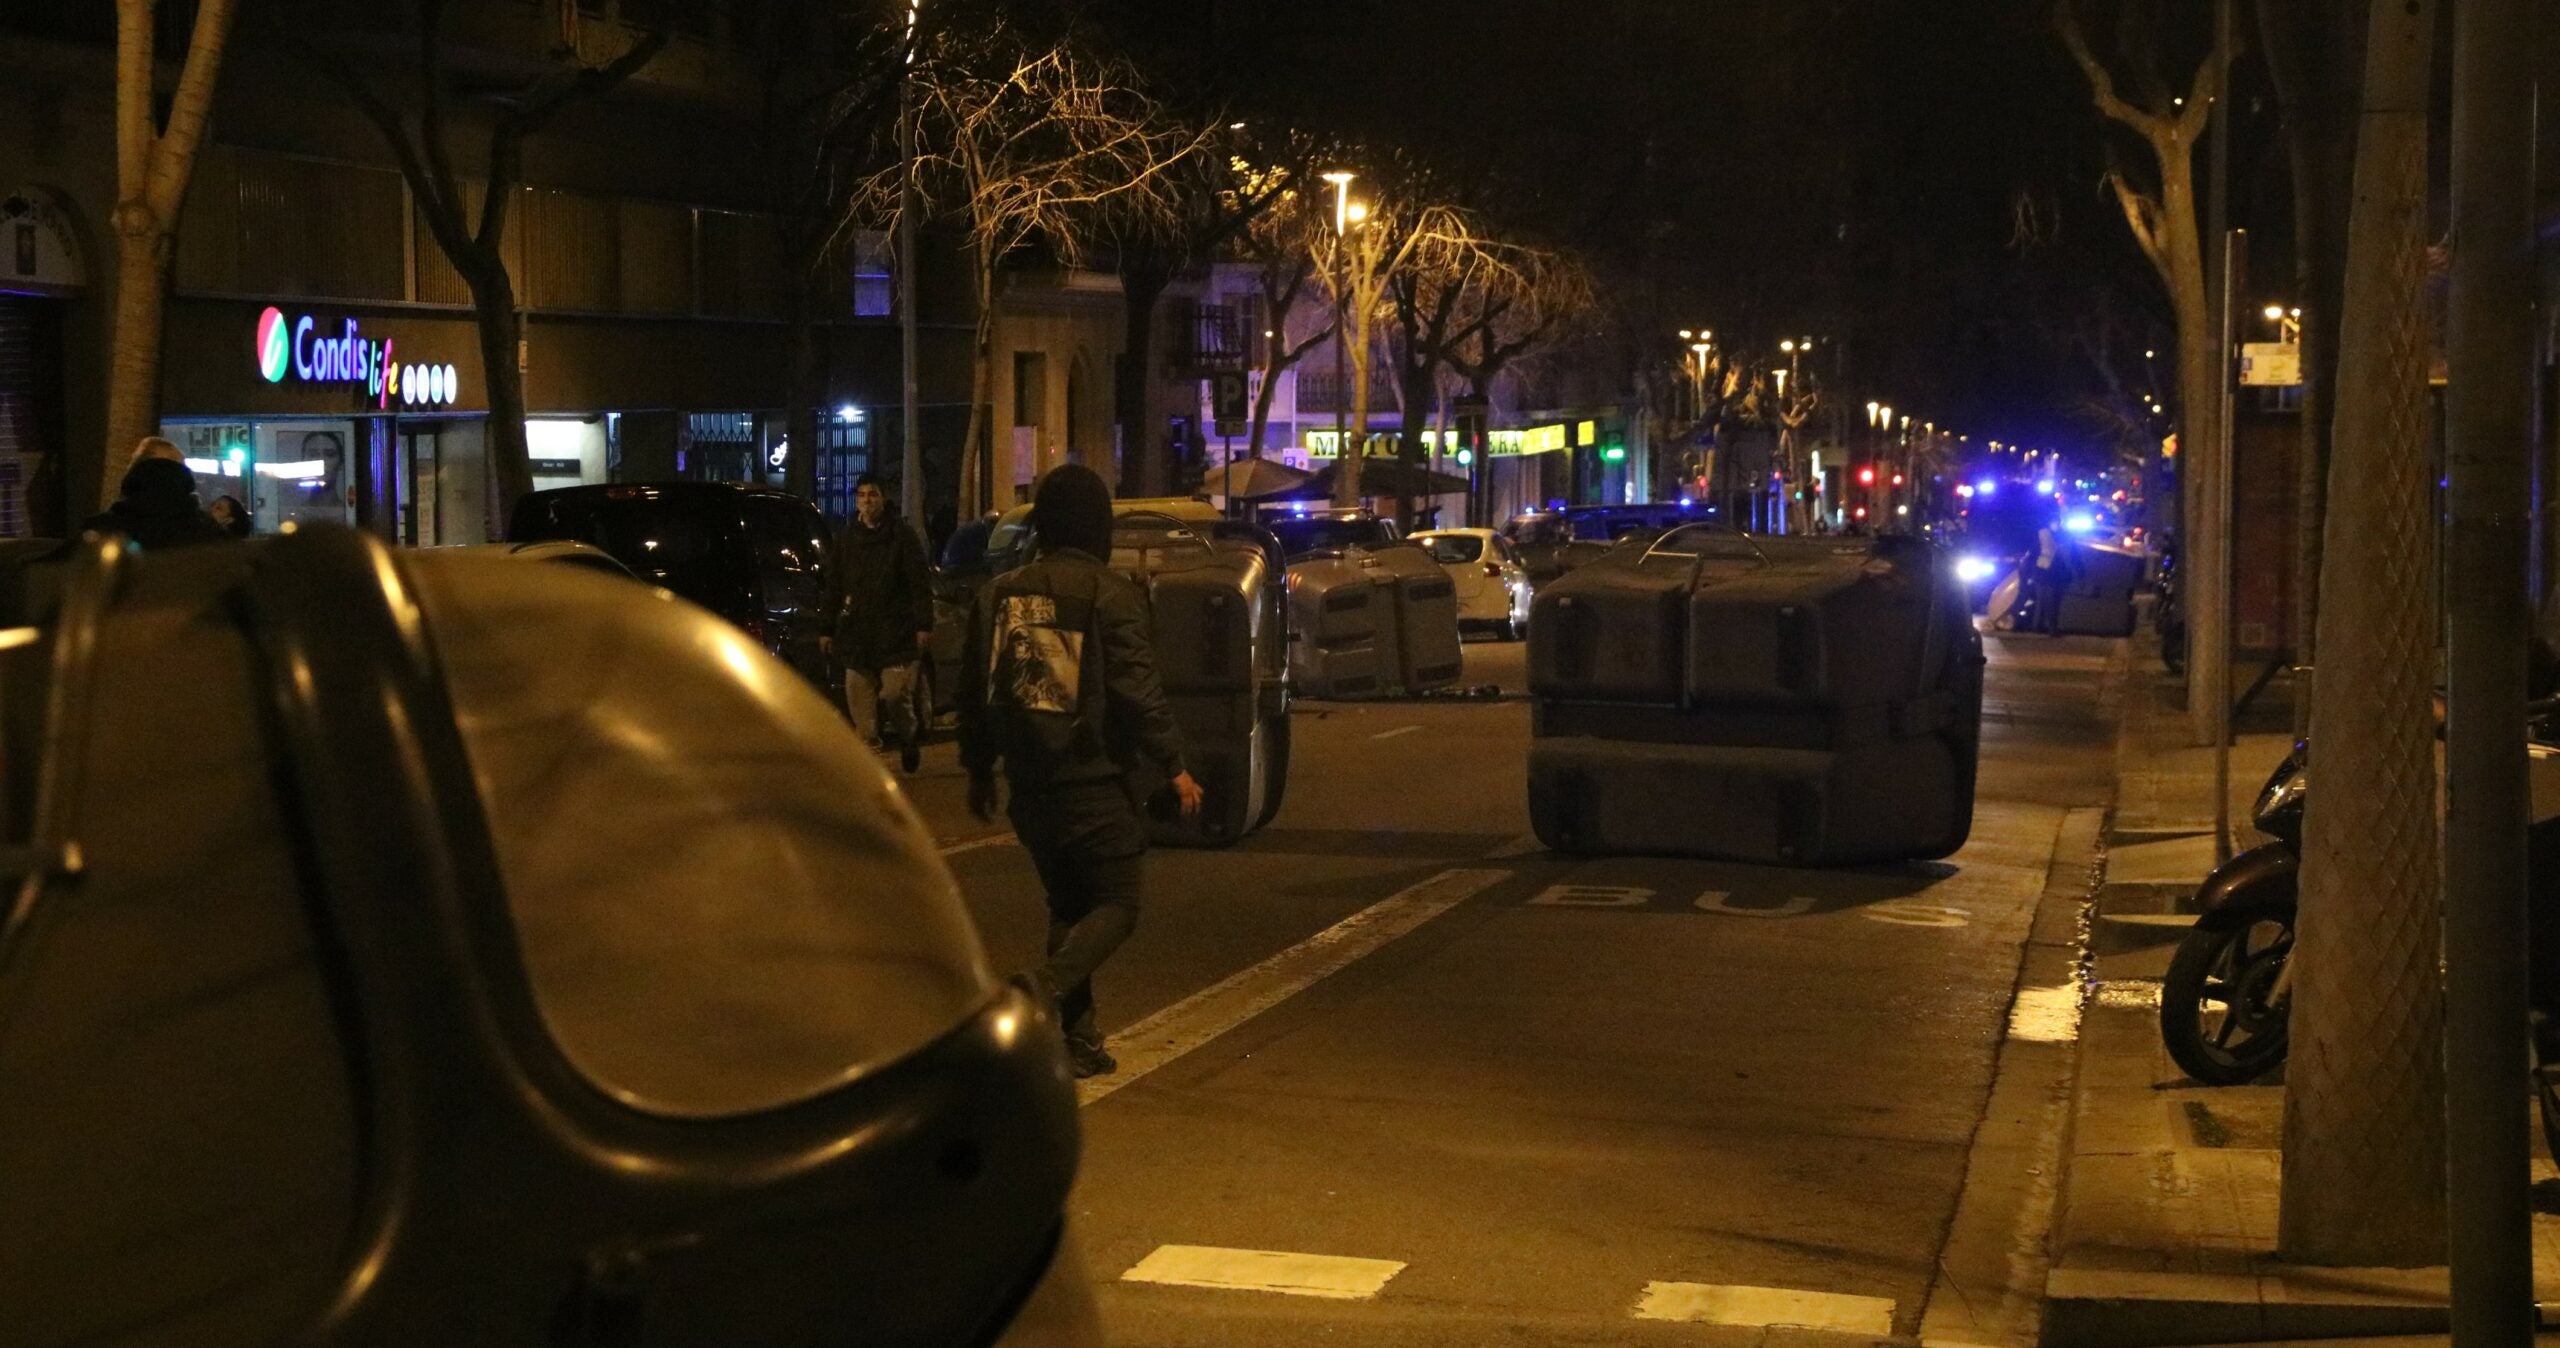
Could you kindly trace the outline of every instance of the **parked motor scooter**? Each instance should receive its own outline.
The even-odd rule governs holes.
[[[2179,947],[2163,980],[2160,1020],[2164,1044],[2178,1065],[2203,1085],[2238,1085],[2266,1075],[2285,1060],[2303,813],[2307,795],[2308,742],[2299,742],[2262,787],[2253,812],[2256,827],[2274,840],[2237,854],[2206,877],[2196,895],[2197,921]],[[2560,723],[2560,698],[2529,705],[2534,806],[2529,832],[2531,901],[2537,924],[2534,990],[2538,1069],[2548,1105],[2560,1105],[2560,981],[2545,971],[2541,950],[2558,936],[2549,926],[2560,921]],[[2545,1125],[2552,1127],[2553,1109],[2545,1108]]]
[[[2184,674],[2187,650],[2187,626],[2182,603],[2177,545],[2173,541],[2163,546],[2154,587],[2156,598],[2152,616],[2163,666],[2172,675]]]

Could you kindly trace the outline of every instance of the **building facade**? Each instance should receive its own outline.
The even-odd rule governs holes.
[[[575,107],[528,144],[505,241],[523,329],[519,354],[536,488],[613,480],[783,480],[793,453],[813,455],[816,497],[835,515],[849,512],[853,476],[898,465],[901,364],[886,241],[849,233],[798,294],[786,183],[763,163],[756,71],[722,24],[686,25],[660,59],[604,100]],[[501,529],[487,448],[488,389],[469,297],[380,136],[339,93],[243,32],[235,41],[178,227],[164,331],[160,420],[199,472],[201,495],[239,498],[264,531],[301,520],[342,520],[415,545],[485,541]],[[0,22],[0,532],[25,533],[84,514],[101,499],[103,413],[114,289],[112,9],[88,5]],[[923,427],[934,465],[947,475],[967,417],[970,299],[957,254],[928,247],[921,274]],[[502,67],[509,52],[543,50],[554,5],[485,0],[457,7],[457,49]],[[608,54],[631,37],[616,4],[580,4],[581,42]],[[795,361],[819,413],[814,447],[787,443]],[[450,138],[468,180],[488,113],[464,109]],[[164,51],[183,51],[183,5],[164,5]],[[813,315],[805,347],[791,319],[804,301]],[[398,89],[401,71],[386,64],[378,86]]]

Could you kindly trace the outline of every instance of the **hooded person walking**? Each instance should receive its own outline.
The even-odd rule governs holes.
[[[230,535],[207,515],[197,502],[195,476],[182,460],[147,453],[134,461],[121,480],[119,498],[109,509],[81,523],[79,533],[121,534],[145,550],[150,550],[227,541]]]
[[[838,556],[843,582],[842,604],[832,645],[843,673],[846,707],[859,734],[884,751],[894,742],[906,773],[920,768],[920,727],[913,703],[913,682],[921,656],[929,649],[934,621],[930,571],[923,547],[913,528],[891,514],[880,479],[866,472],[855,482],[856,517],[838,537]]]
[[[981,820],[992,820],[997,806],[996,769],[1000,763],[1011,792],[1007,815],[1040,876],[1050,914],[1047,962],[1033,974],[1041,995],[1054,999],[1075,1075],[1086,1078],[1116,1069],[1096,1025],[1090,979],[1136,926],[1148,832],[1141,805],[1169,785],[1186,816],[1197,814],[1204,792],[1184,767],[1180,737],[1157,670],[1145,598],[1133,582],[1106,567],[1113,523],[1109,489],[1092,470],[1070,463],[1043,477],[1034,496],[1035,560],[986,584],[974,613],[958,691],[962,763],[969,774],[969,806]]]

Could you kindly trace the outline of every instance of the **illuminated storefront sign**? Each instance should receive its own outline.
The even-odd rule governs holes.
[[[449,407],[459,401],[459,373],[452,364],[403,363],[396,359],[393,339],[374,341],[362,336],[357,319],[344,319],[336,335],[321,333],[314,318],[306,314],[289,320],[278,308],[267,307],[258,318],[254,349],[261,376],[272,385],[291,379],[304,384],[341,383],[360,384],[379,407]]]
[[[1512,429],[1486,431],[1487,457],[1512,457],[1541,451],[1525,447],[1527,432]],[[1329,431],[1309,430],[1303,434],[1303,450],[1310,459],[1331,459],[1337,457],[1336,433]],[[1466,437],[1454,432],[1445,435],[1433,429],[1421,433],[1426,450],[1434,454],[1455,455],[1467,451]],[[1372,437],[1368,445],[1368,457],[1393,457],[1396,452],[1396,439],[1392,434],[1380,433]],[[1560,441],[1554,448],[1564,448]]]

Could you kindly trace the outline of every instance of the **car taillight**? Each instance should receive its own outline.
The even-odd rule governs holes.
[[[1491,563],[1485,563],[1482,569],[1485,576],[1499,579],[1503,571],[1499,564]]]

